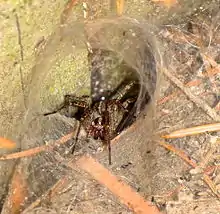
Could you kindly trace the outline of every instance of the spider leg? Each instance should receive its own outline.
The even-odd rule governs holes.
[[[136,82],[134,81],[129,81],[125,79],[125,80],[121,82],[117,88],[113,91],[109,97],[109,100],[117,100],[121,101],[130,90],[133,90],[131,89],[135,86]]]
[[[51,112],[45,113],[44,112],[43,116],[46,116],[54,114],[60,111],[64,108],[65,108],[65,104],[63,103],[59,108]]]
[[[103,102],[103,104],[106,106],[104,107],[105,109],[103,112],[103,116],[102,114],[104,121],[104,145],[105,143],[108,147],[108,155],[109,165],[113,164],[112,163],[111,156],[111,147],[110,132],[110,117],[108,109],[108,105],[107,102]]]
[[[136,95],[138,92],[136,88],[137,88],[137,86],[139,91],[139,86],[136,81],[133,81],[125,80],[114,90],[109,98],[108,102],[110,102],[110,104],[115,104],[119,107],[120,107],[125,113],[130,111],[129,110],[127,107],[128,106],[133,102],[134,98],[132,98],[135,95],[131,95],[134,93]],[[130,94],[131,92],[131,94],[128,98],[127,95],[128,94]]]
[[[111,143],[109,138],[108,143],[108,155],[109,153],[108,157],[109,161],[109,165],[113,164],[112,163],[111,158]]]
[[[54,111],[43,114],[45,116],[51,115],[61,111],[61,110],[66,109],[68,114],[65,116],[74,118],[79,121],[79,125],[76,132],[76,136],[72,146],[71,153],[73,154],[75,150],[77,142],[78,142],[79,136],[80,131],[82,126],[82,123],[85,118],[90,112],[89,96],[86,96],[78,97],[74,95],[66,95],[65,94],[63,103],[55,110]],[[71,107],[75,107],[77,108],[76,112],[73,113],[75,114],[71,114]]]
[[[71,153],[73,154],[75,150],[76,145],[79,139],[79,134],[82,127],[82,126],[86,125],[83,123],[85,123],[85,119],[92,114],[92,110],[94,110],[88,107],[90,106],[85,105],[84,111],[83,112],[81,116],[80,117],[79,119],[78,117],[79,123],[79,125],[77,129],[75,140],[72,146],[72,151]],[[86,140],[88,137],[89,133],[90,132],[86,131]],[[81,108],[83,107],[81,106],[80,106]]]
[[[123,130],[128,127],[133,123],[136,118],[136,104],[135,106],[136,99],[134,98],[128,98],[123,104],[123,105],[127,110],[126,114],[125,112],[121,121],[118,125],[115,130],[116,134],[120,133]]]
[[[109,139],[108,141],[108,155],[109,165],[113,164],[112,163],[111,156],[111,143]]]
[[[42,115],[46,116],[54,114],[61,111],[61,110],[66,108],[68,112],[68,117],[72,117],[70,111],[70,107],[76,107],[80,109],[82,112],[82,109],[88,108],[89,104],[88,97],[89,99],[89,97],[85,95],[81,97],[78,97],[74,95],[66,95],[65,94],[63,103],[55,110],[51,112],[45,113]],[[79,120],[81,120],[77,118],[79,117],[81,116],[76,115],[76,116],[78,121]],[[77,113],[79,114],[78,110]]]
[[[122,111],[127,112],[128,112],[127,108],[119,101],[121,100],[115,99],[113,100],[108,100],[108,104],[111,104],[109,105],[114,104],[121,108]]]
[[[76,136],[74,142],[72,146],[72,149],[71,154],[73,154],[75,150],[75,148],[79,138],[78,139],[79,135],[81,128],[82,125],[80,120],[79,125],[77,129]]]

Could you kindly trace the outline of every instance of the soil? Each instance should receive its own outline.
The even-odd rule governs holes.
[[[121,133],[119,138],[112,146],[112,158],[113,164],[109,167],[107,151],[103,150],[100,142],[86,139],[83,129],[80,135],[80,140],[76,148],[74,159],[86,153],[93,156],[102,164],[146,199],[156,205],[162,213],[172,214],[176,213],[215,214],[220,213],[220,202],[218,198],[203,180],[202,174],[191,167],[179,157],[159,144],[162,135],[175,130],[217,122],[187,96],[160,70],[158,74],[157,92],[152,103],[147,106],[142,116],[129,128]],[[6,1],[0,8],[2,9],[0,15],[2,19],[0,39],[3,47],[1,64],[2,72],[1,81],[2,85],[0,102],[1,122],[4,126],[0,130],[1,135],[16,141],[22,142],[17,149],[26,149],[49,143],[74,130],[78,124],[74,119],[67,118],[58,113],[49,117],[37,116],[36,120],[30,121],[19,130],[15,129],[16,124],[21,124],[20,117],[26,110],[22,105],[23,93],[20,86],[19,68],[15,62],[19,61],[19,46],[17,42],[17,34],[12,9],[17,9],[21,23],[26,27],[23,31],[24,50],[25,56],[22,64],[27,80],[31,76],[36,59],[42,59],[33,52],[33,48],[40,38],[55,38],[50,36],[57,30],[54,26],[60,22],[59,18],[64,6],[64,2],[56,1],[48,5],[47,1],[27,1],[13,5],[13,1]],[[52,196],[42,200],[38,206],[23,213],[97,213],[128,214],[133,212],[120,202],[120,200],[107,189],[82,170],[76,166],[74,171],[64,164],[73,157],[70,150],[72,139],[66,144],[52,151],[45,152],[30,159],[21,160],[26,170],[25,175],[29,183],[29,197],[27,201],[27,206],[40,197],[62,177],[66,175],[66,181],[64,186]],[[164,60],[164,64],[168,64],[171,73],[185,84],[190,81],[201,80],[201,84],[190,87],[192,93],[205,101],[219,114],[219,108],[215,108],[219,102],[219,72],[212,76],[203,75],[210,68],[207,61],[202,58],[203,54],[207,54],[215,61],[218,67],[220,36],[217,31],[213,33],[211,42],[207,46],[207,39],[204,35],[217,27],[219,16],[210,5],[206,5],[203,1],[198,1],[205,10],[200,9],[197,17],[188,7],[189,17],[184,19],[185,25],[179,22],[179,16],[170,20],[171,26],[164,26],[159,31],[157,38],[164,42],[163,51],[164,55],[169,54],[170,59]],[[213,132],[179,138],[166,140],[166,142],[182,150],[193,160],[200,163],[212,146],[211,141],[214,137],[219,136],[219,132]],[[65,80],[55,82],[59,77],[60,68],[57,68],[57,75],[54,75],[54,83],[50,88],[46,87],[42,91],[47,93],[39,105],[39,112],[43,112],[56,106],[62,99],[63,91],[73,90],[71,87],[80,94],[88,94],[88,86],[86,82],[83,89],[77,90],[79,81],[74,79],[66,84]],[[125,14],[136,18],[145,19],[144,13],[145,9],[149,12],[160,10],[163,21],[153,20],[157,23],[164,23],[166,10],[148,1],[144,8],[136,1],[129,1]],[[11,162],[0,163],[0,198],[2,207],[8,189],[8,185],[15,163]],[[203,43],[202,48],[193,48],[189,43],[181,41],[181,36],[178,27],[187,35],[186,31],[188,19],[192,20],[193,32]],[[219,159],[215,158],[220,153],[218,146],[206,166],[219,166]],[[84,52],[79,52],[78,57],[79,65],[73,65],[76,70],[84,68]],[[174,93],[179,93],[165,102],[160,102],[162,98]],[[94,1],[94,13],[100,10],[98,1]],[[216,178],[220,173],[217,167],[215,173],[212,174],[212,178],[219,182]],[[70,78],[71,72],[67,68],[64,79]],[[47,102],[48,93],[54,98],[53,103]],[[207,10],[213,16],[209,19],[205,19]],[[77,78],[87,79],[86,69],[82,76]],[[21,130],[26,131],[22,137],[17,135]],[[76,12],[81,11],[81,6],[77,3]],[[204,20],[202,27],[194,23]],[[8,84],[13,82],[13,88],[8,90]],[[46,69],[42,60],[39,68]],[[39,101],[34,97],[32,107]],[[104,10],[100,17],[104,17],[108,13]],[[132,10],[136,7],[141,9],[136,13]],[[73,20],[83,17],[79,16],[71,16]],[[34,89],[31,97],[38,95]],[[13,151],[1,151],[2,155]],[[172,32],[173,36],[171,39],[168,32]],[[217,0],[212,2],[213,5],[218,4]],[[43,52],[44,46],[42,46],[39,52]],[[212,23],[212,28],[206,27]],[[37,115],[31,115],[32,120]],[[44,17],[44,21],[37,18]],[[66,86],[61,87],[64,81]],[[19,113],[15,113],[19,107]],[[40,25],[41,30],[37,30]],[[45,57],[50,52],[46,52]]]

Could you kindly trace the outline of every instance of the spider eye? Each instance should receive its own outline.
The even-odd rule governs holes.
[[[95,133],[93,137],[95,140],[98,140],[99,137],[97,133]]]

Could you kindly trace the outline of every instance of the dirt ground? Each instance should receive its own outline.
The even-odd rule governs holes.
[[[180,129],[219,122],[218,118],[211,116],[215,113],[219,116],[219,96],[220,80],[219,73],[220,51],[219,14],[215,5],[219,5],[220,1],[208,1],[209,5],[200,0],[194,5],[195,13],[191,9],[191,1],[185,1],[181,4],[188,5],[177,13],[176,17],[171,15],[174,11],[166,9],[149,1],[139,3],[135,1],[130,1],[126,4],[125,15],[138,19],[147,19],[152,12],[152,22],[160,25],[157,36],[163,50],[164,66],[174,78],[170,78],[160,67],[158,74],[157,92],[154,100],[145,110],[144,114],[131,127],[124,131],[112,146],[112,165],[108,166],[108,153],[102,150],[101,142],[86,139],[85,134],[82,130],[76,149],[75,156],[71,155],[69,150],[72,140],[52,151],[44,152],[31,158],[23,158],[20,162],[28,182],[28,196],[26,202],[26,207],[39,198],[58,181],[65,177],[65,184],[52,195],[48,194],[36,207],[27,209],[24,213],[100,213],[125,214],[134,212],[122,203],[120,199],[97,181],[90,175],[77,166],[72,169],[68,168],[67,163],[72,158],[77,159],[88,153],[94,157],[115,175],[131,187],[148,201],[157,206],[161,213],[174,214],[189,213],[202,214],[215,214],[220,213],[219,188],[219,145],[212,144],[220,132],[207,132],[195,135],[165,140],[171,145],[185,152],[190,159],[203,167],[203,171],[198,167],[194,168],[173,152],[166,149],[160,144],[163,135]],[[49,56],[55,49],[51,48],[55,41],[51,39],[48,46],[44,46],[44,39],[52,37],[60,20],[60,16],[65,6],[64,2],[58,1],[51,3],[44,1],[25,1],[21,3],[14,1],[6,1],[1,6],[0,16],[2,19],[0,37],[2,50],[1,69],[1,90],[0,107],[2,128],[0,130],[0,135],[21,143],[15,151],[23,150],[49,143],[76,129],[78,123],[74,120],[58,114],[47,117],[37,115],[37,119],[33,121],[27,119],[31,108],[39,101],[37,97],[41,97],[38,112],[43,112],[49,108],[53,109],[62,98],[63,93],[73,90],[80,94],[88,93],[88,77],[84,59],[86,53],[82,52],[74,54],[79,64],[70,65],[75,71],[85,69],[83,76],[71,75],[72,69],[68,70],[65,63],[61,66],[56,64],[54,77],[48,73],[45,77],[51,80],[42,87],[43,97],[41,93],[41,84],[37,85],[32,94],[33,100],[28,100],[30,107],[24,118],[20,117],[25,111],[22,101],[23,95],[18,67],[22,65],[27,87],[29,79],[32,74],[36,58],[40,65],[36,70],[41,78],[37,79],[38,83],[44,78],[40,72],[48,71],[55,60]],[[0,196],[2,213],[9,213],[6,208],[5,201],[12,172],[16,163],[11,160],[0,163],[1,170],[0,175]],[[24,58],[21,63],[20,47],[17,41],[17,33],[13,8],[18,12],[21,26],[26,26],[22,31],[22,35],[24,50]],[[105,17],[108,11],[101,10],[100,1],[95,1],[90,9],[96,14],[101,11],[101,17]],[[82,18],[81,7],[78,3],[74,9],[79,15],[72,15],[68,22]],[[208,186],[204,179],[204,172],[212,168],[208,173],[215,186]],[[183,90],[175,78],[183,83],[184,88],[190,89],[190,94]],[[206,110],[199,100],[203,101],[212,109]],[[15,102],[19,102],[20,113],[14,114],[18,108]],[[66,70],[61,78],[58,75],[62,69]],[[18,134],[21,130],[26,132],[21,138]],[[162,20],[154,19],[159,12]],[[12,152],[0,150],[1,154],[6,154]],[[23,125],[21,121],[28,121],[27,125]],[[22,128],[14,129],[18,123]],[[37,51],[44,53],[43,58]],[[85,84],[80,89],[80,82]],[[182,13],[186,15],[181,21]],[[52,97],[49,101],[48,94]],[[49,57],[44,60],[44,56]]]

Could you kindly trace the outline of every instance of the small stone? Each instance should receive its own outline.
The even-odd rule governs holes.
[[[202,173],[202,169],[198,167],[195,168],[190,170],[189,173],[193,175],[199,174]]]

